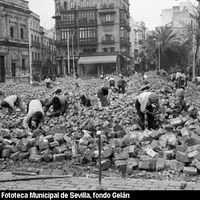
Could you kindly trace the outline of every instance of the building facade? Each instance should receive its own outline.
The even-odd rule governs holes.
[[[23,80],[28,82],[30,69],[29,64],[29,17],[31,12],[28,6],[28,1],[22,0],[14,1],[16,0],[0,0],[0,82],[6,82],[21,81]]]
[[[145,60],[144,59],[146,55],[146,47],[147,35],[148,29],[143,21],[135,21],[132,17],[130,21],[131,29],[131,37],[130,35],[132,45],[131,47],[132,53],[133,51],[134,63],[135,69],[142,68],[141,64],[142,65],[143,63],[141,62]]]
[[[130,33],[131,29],[129,23],[130,16],[129,9],[129,0],[55,0],[55,16],[52,17],[55,19],[57,55],[57,60],[58,72],[61,74],[71,73],[73,71],[77,71],[80,76],[91,75],[100,75],[102,72],[106,74],[113,73],[121,73],[130,63],[130,49],[131,45],[130,40]]]
[[[38,14],[31,12],[30,27],[31,47],[30,52],[31,50],[31,64],[33,77],[40,75],[45,76],[54,74],[55,76],[56,74],[56,66],[55,62],[56,58],[56,51],[54,43],[55,39],[54,34],[54,29],[49,30],[45,30],[41,25],[40,27],[40,18]]]

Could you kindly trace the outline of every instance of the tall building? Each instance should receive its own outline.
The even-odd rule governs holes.
[[[136,65],[141,64],[141,62],[144,56],[146,56],[146,45],[147,35],[148,29],[143,21],[135,21],[132,17],[130,21],[131,29],[131,34],[130,38],[131,40],[132,46],[131,46],[134,57],[134,64]]]
[[[30,68],[29,61],[29,17],[31,12],[28,6],[28,1],[22,0],[0,0],[0,82],[7,82],[20,81],[25,80],[23,81],[28,81],[29,77],[29,72]]]
[[[55,0],[55,14],[53,17],[55,20],[56,36],[57,58],[57,64],[59,73],[64,74],[72,72],[74,68],[78,72],[80,76],[91,75],[99,75],[103,72],[107,74],[110,73],[121,73],[130,63],[130,33],[131,29],[129,23],[130,16],[129,9],[129,0],[59,0]]]
[[[56,66],[55,62],[56,58],[56,52],[54,43],[55,39],[54,34],[55,36],[54,31],[53,29],[49,30],[45,30],[41,25],[40,27],[40,18],[37,14],[32,12],[31,14],[30,23],[31,47],[31,60],[32,72],[33,76],[40,74],[41,75],[47,75],[56,74]]]
[[[168,25],[172,26],[173,31],[177,33],[177,36],[183,40],[183,42],[185,37],[188,33],[188,29],[187,25],[191,23],[195,23],[195,21],[191,16],[190,14],[194,14],[195,10],[195,9],[191,3],[189,2],[181,2],[180,1],[179,6],[173,6],[172,8],[168,9],[164,9],[162,10],[161,19],[161,25],[163,26]]]

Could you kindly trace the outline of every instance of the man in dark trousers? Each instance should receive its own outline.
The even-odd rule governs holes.
[[[68,97],[65,95],[59,95],[57,96],[52,97],[47,103],[46,103],[44,111],[46,113],[52,105],[53,107],[53,112],[54,113],[50,114],[50,117],[54,116],[57,117],[61,114],[64,114],[66,111],[68,107],[68,100],[67,102]]]
[[[44,115],[44,111],[42,106],[42,102],[39,100],[32,100],[28,103],[27,110],[27,116],[24,118],[23,123],[23,127],[26,128],[35,129],[41,127],[43,124],[45,119]]]
[[[145,114],[147,114],[148,127],[149,131],[151,129],[156,129],[155,120],[156,113],[153,110],[152,104],[156,104],[159,109],[159,97],[157,93],[153,92],[143,92],[137,97],[135,105],[137,112],[137,113],[139,117],[139,124],[144,131],[145,127]]]
[[[81,104],[82,104],[86,107],[88,107],[93,106],[91,104],[91,100],[88,98],[83,94],[80,96]]]
[[[119,75],[120,79],[117,84],[119,91],[119,93],[123,93],[124,94],[125,93],[125,89],[126,83],[124,79],[123,80],[123,75],[119,74],[121,75]]]
[[[20,108],[24,113],[25,109],[25,108],[21,99],[21,98],[16,95],[11,95],[7,97],[1,102],[1,107],[8,108],[8,110],[9,114],[13,113],[15,110],[15,106]]]
[[[110,98],[112,93],[112,89],[109,87],[104,86],[100,88],[97,93],[97,96],[99,99],[102,107],[106,107],[109,106],[110,102]]]

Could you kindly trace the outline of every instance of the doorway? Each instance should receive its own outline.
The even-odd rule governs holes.
[[[0,82],[5,82],[5,57],[4,56],[0,56]]]

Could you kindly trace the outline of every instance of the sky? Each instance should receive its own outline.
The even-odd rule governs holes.
[[[129,0],[130,4],[131,4],[130,9],[130,15],[137,21],[144,21],[149,30],[154,30],[156,26],[162,25],[161,24],[161,17],[160,17],[162,8],[163,9],[170,8],[173,6],[179,5],[179,2],[185,2],[190,0]],[[55,14],[54,1],[55,0],[28,0],[29,2],[29,9],[39,15],[40,15],[41,25],[42,26],[47,29],[53,28],[54,26],[55,20],[51,17]],[[197,1],[191,0],[189,1],[193,3]]]

